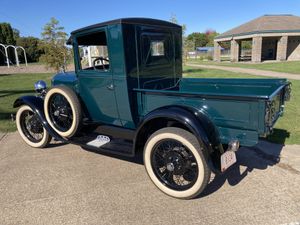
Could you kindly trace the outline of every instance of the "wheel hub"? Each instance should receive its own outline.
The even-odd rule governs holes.
[[[33,143],[37,143],[41,141],[43,137],[44,133],[43,132],[43,127],[36,114],[30,110],[29,109],[24,111],[23,111],[20,116],[19,121],[21,129],[21,131],[26,137],[29,141]]]
[[[55,116],[59,116],[60,112],[59,110],[56,110],[54,113]]]
[[[173,172],[176,174],[181,173],[184,167],[184,161],[182,157],[179,153],[175,151],[171,151],[166,158],[166,160],[165,165],[168,171]]]
[[[197,179],[198,175],[198,171],[197,162],[192,152],[184,145],[180,142],[176,140],[172,139],[164,139],[157,143],[152,151],[151,158],[151,165],[153,169],[156,176],[162,184],[174,190],[187,190],[194,185]]]
[[[172,172],[172,170],[173,172],[175,168],[173,163],[168,163],[166,167],[168,171]]]
[[[43,130],[41,122],[39,121],[36,115],[33,116],[33,117],[29,119],[27,125],[26,123],[26,128],[31,131],[35,133],[41,133]]]

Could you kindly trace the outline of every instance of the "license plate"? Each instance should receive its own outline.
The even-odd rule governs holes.
[[[235,152],[231,151],[228,151],[224,153],[221,156],[221,171],[224,172],[226,170],[237,161],[236,158]]]

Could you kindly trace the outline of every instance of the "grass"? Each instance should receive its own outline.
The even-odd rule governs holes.
[[[205,65],[210,65],[223,66],[234,67],[247,68],[265,70],[273,71],[278,72],[282,72],[296,74],[300,74],[300,61],[292,61],[280,62],[262,63],[256,64],[258,63],[243,63],[241,62],[237,63],[223,62],[203,61],[195,59],[192,59],[187,62],[189,63],[193,63]]]
[[[300,81],[298,80],[291,80],[292,84],[292,89],[291,100],[285,103],[285,111],[283,117],[279,118],[275,126],[274,133],[270,136],[268,137],[268,141],[269,140],[276,143],[295,144],[300,144],[300,105],[299,107],[300,99]]]
[[[286,144],[300,144],[300,105],[299,107],[300,99],[300,80],[291,80],[292,84],[292,96],[290,101],[285,104],[286,108],[285,109],[284,116],[279,119],[276,124],[274,131],[272,135],[268,136],[268,140],[275,143]],[[203,78],[264,78],[260,76],[259,77],[247,74],[233,73],[225,71],[210,69],[195,68],[186,66],[184,69],[184,74],[186,77]]]
[[[16,127],[15,123],[11,119],[11,114],[16,112],[16,109],[13,108],[13,104],[16,99],[20,96],[25,95],[34,95],[34,83],[38,80],[45,80],[49,86],[51,78],[54,74],[46,74],[8,74],[0,75],[0,132],[6,132],[15,131]]]
[[[15,122],[11,121],[11,113],[15,113],[17,111],[12,106],[13,102],[20,96],[28,94],[34,94],[33,86],[34,82],[41,79],[46,81],[49,86],[52,74],[16,74],[14,75],[0,75],[0,132],[10,132],[16,130]],[[272,135],[267,138],[273,142],[289,144],[300,144],[300,108],[298,103],[300,102],[300,81],[292,80],[292,96],[291,101],[287,102],[285,114],[276,124],[273,135]],[[188,67],[184,67],[184,76],[188,77],[203,78],[258,78],[260,77],[247,74],[234,73],[232,72],[219,70]]]
[[[198,68],[187,66],[184,67],[183,76],[193,78],[263,78],[260,76],[258,76],[247,74],[236,73],[228,71],[213,69]],[[269,77],[264,77],[267,78]]]

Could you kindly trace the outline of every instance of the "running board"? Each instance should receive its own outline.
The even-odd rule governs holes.
[[[134,156],[134,153],[133,142],[128,140],[118,138],[114,138],[109,136],[104,135],[100,135],[97,133],[92,133],[88,135],[86,135],[86,134],[82,136],[76,136],[69,139],[68,142],[72,144],[79,145],[83,148],[97,152],[101,152],[114,154],[123,156],[132,157]]]

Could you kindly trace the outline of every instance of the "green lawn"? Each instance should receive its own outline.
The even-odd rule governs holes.
[[[213,69],[198,68],[187,66],[184,67],[183,76],[197,78],[263,78],[260,76],[258,76],[247,74],[236,73],[228,71]],[[266,78],[271,78],[269,77],[263,77]]]
[[[17,111],[12,106],[13,102],[20,96],[28,94],[34,94],[34,86],[33,86],[36,81],[41,79],[46,81],[49,86],[51,78],[54,74],[17,74],[1,75],[0,73],[0,132],[15,131],[16,129],[15,123],[11,119],[11,113],[15,113]]]
[[[187,62],[188,63],[193,63],[206,65],[210,65],[234,67],[248,68],[266,70],[274,71],[279,72],[284,72],[289,73],[300,74],[300,61],[279,62],[265,63],[253,64],[255,63],[244,63],[242,62],[238,63],[222,62],[204,61],[192,59]]]
[[[293,144],[300,144],[300,104],[299,106],[300,100],[300,81],[298,80],[291,80],[292,84],[292,93],[291,100],[285,104],[285,112],[283,116],[277,121],[273,135],[271,135],[268,139],[278,143]],[[284,141],[285,137],[286,139],[284,143]]]
[[[48,85],[49,85],[52,74],[16,74],[14,75],[0,75],[0,132],[15,131],[16,129],[15,123],[12,121],[10,115],[16,112],[12,105],[16,98],[19,96],[27,94],[34,94],[33,87],[34,82],[40,79],[47,81]],[[285,115],[277,122],[274,133],[268,139],[274,142],[290,144],[300,144],[300,108],[298,103],[300,102],[300,81],[292,81],[292,97],[291,101],[287,102]],[[255,78],[256,76],[245,74],[232,73],[227,71],[197,68],[185,67],[184,70],[184,75],[188,77],[211,78],[215,77],[222,78]]]

